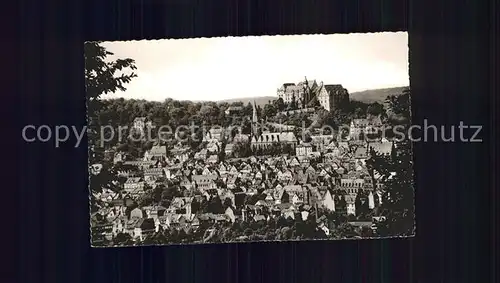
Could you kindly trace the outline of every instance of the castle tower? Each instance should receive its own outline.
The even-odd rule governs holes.
[[[256,106],[255,101],[253,101],[253,107],[252,124],[252,133],[255,137],[257,135],[258,121],[257,109]]]
[[[252,123],[256,123],[255,124],[258,122],[257,111],[256,105],[254,100],[253,102],[253,110]]]

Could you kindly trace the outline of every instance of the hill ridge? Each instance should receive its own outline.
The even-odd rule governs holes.
[[[254,97],[248,97],[236,98],[226,99],[215,101],[218,103],[226,103],[243,102],[244,105],[248,104],[249,102],[252,103],[255,101],[256,105],[262,107],[270,101],[275,100],[279,97],[275,96],[256,96]]]
[[[398,95],[402,93],[403,89],[407,88],[409,86],[402,86],[398,87],[382,88],[376,89],[372,89],[361,91],[350,93],[349,97],[352,100],[358,101],[366,103],[373,103],[375,102],[384,103],[386,98],[391,95]]]
[[[375,102],[384,103],[386,98],[390,95],[398,95],[402,93],[403,89],[407,88],[409,86],[401,86],[397,87],[382,88],[374,89],[370,89],[361,91],[353,92],[349,94],[350,100],[360,101],[366,103],[371,103]],[[275,100],[279,97],[276,96],[257,96],[253,97],[249,97],[235,98],[225,99],[214,101],[220,103],[228,103],[241,102],[245,105],[250,102],[251,104],[254,100],[257,105],[262,107],[270,101]]]

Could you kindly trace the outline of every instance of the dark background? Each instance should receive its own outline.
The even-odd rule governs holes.
[[[62,282],[66,283],[129,282],[275,282],[370,282],[490,282],[494,276],[492,257],[496,248],[492,243],[495,236],[493,177],[495,152],[493,143],[494,85],[493,51],[498,50],[492,36],[498,28],[498,20],[486,1],[450,1],[447,6],[440,1],[319,1],[267,0],[225,1],[198,0],[148,1],[144,0],[42,1],[20,0],[2,21],[21,16],[20,20],[7,27],[3,44],[4,65],[4,81],[14,83],[5,89],[4,111],[3,154],[4,192],[16,194],[14,201],[4,201],[5,213],[1,230],[7,258],[0,282]],[[398,31],[409,30],[410,57],[414,123],[421,125],[425,116],[431,124],[457,125],[461,120],[468,124],[483,125],[482,143],[420,143],[415,145],[417,236],[412,239],[212,245],[135,248],[91,249],[89,239],[86,143],[75,149],[73,139],[57,149],[50,143],[22,143],[21,128],[25,125],[57,124],[82,126],[86,123],[83,67],[83,41],[88,40],[121,40],[193,37]]]

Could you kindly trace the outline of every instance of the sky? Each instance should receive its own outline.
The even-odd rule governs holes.
[[[409,86],[408,55],[408,37],[406,32],[390,33],[382,33],[317,35],[238,37],[128,41],[102,43],[107,50],[115,54],[108,59],[127,58],[134,59],[137,67],[136,74],[139,75],[126,85],[126,91],[103,96],[103,98],[113,98],[144,99],[154,101],[163,101],[167,98],[182,100],[217,100],[264,96],[276,96],[277,89],[284,83],[297,83],[304,79],[321,81],[325,84],[342,84],[350,93],[363,90],[403,86]]]

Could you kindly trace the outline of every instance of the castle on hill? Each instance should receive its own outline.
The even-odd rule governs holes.
[[[343,88],[343,86],[339,84],[323,84],[323,82],[317,83],[317,80],[309,80],[305,79],[297,84],[293,83],[284,83],[281,87],[277,89],[277,96],[283,99],[284,103],[291,103],[295,101],[299,109],[308,108],[316,101],[327,111],[331,111],[349,102],[349,95],[347,89]]]

